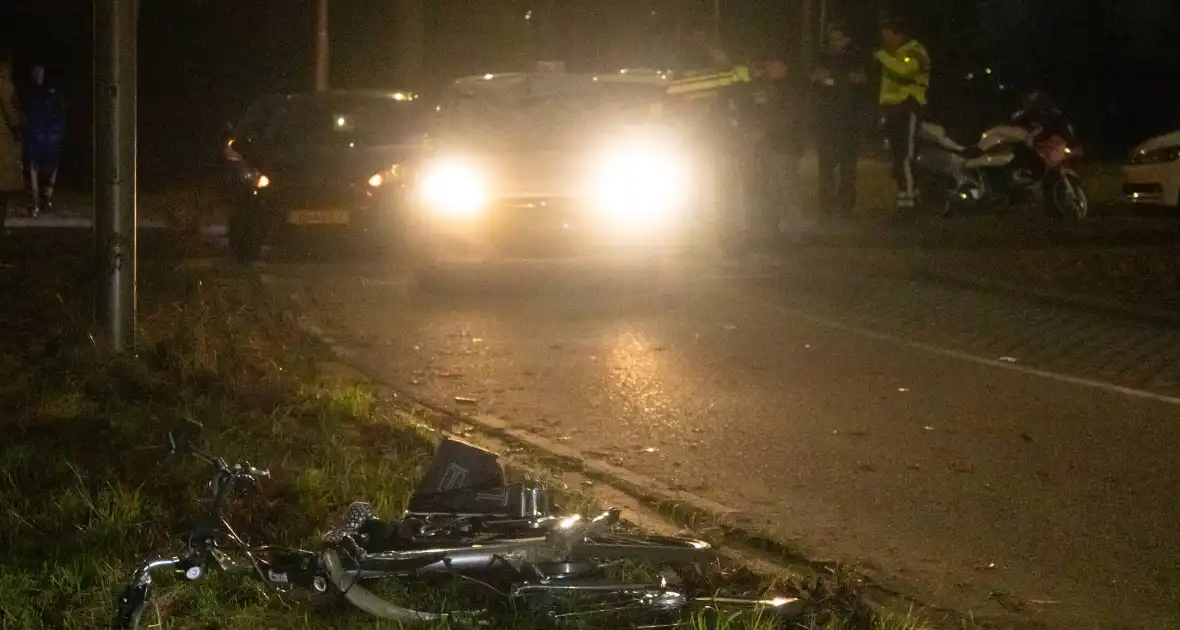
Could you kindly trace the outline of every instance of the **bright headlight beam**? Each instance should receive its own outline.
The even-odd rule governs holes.
[[[431,209],[452,215],[463,216],[471,216],[487,203],[487,185],[482,173],[475,166],[459,161],[441,161],[428,166],[423,173],[420,183],[420,192],[424,203]]]
[[[637,228],[643,229],[656,228],[672,218],[678,209],[689,184],[686,161],[675,149],[666,147],[659,143],[633,142],[601,155],[597,166],[592,193],[600,212],[619,227],[626,229]]]

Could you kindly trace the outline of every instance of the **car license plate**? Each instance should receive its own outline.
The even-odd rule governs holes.
[[[288,223],[298,225],[335,225],[348,224],[350,221],[350,215],[348,211],[335,210],[300,210],[288,212]]]

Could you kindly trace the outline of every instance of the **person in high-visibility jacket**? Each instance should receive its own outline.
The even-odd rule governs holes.
[[[889,142],[894,177],[898,185],[897,208],[900,212],[909,212],[915,206],[916,192],[913,169],[916,152],[917,135],[927,102],[931,63],[928,52],[922,44],[912,38],[903,22],[895,19],[886,22],[881,29],[882,48],[874,54],[881,68],[881,81],[879,101],[883,111],[884,130]]]

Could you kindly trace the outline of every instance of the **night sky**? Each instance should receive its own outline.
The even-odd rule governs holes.
[[[890,8],[906,14],[935,59],[935,108],[955,111],[966,98],[958,83],[966,73],[987,66],[1016,86],[1048,88],[1078,119],[1088,140],[1114,152],[1180,121],[1174,99],[1159,98],[1180,88],[1180,4],[1172,0],[890,0]],[[209,171],[219,131],[249,100],[268,92],[306,90],[311,82],[312,0],[141,0],[141,172],[145,184],[197,177]],[[552,26],[559,53],[574,67],[610,68],[625,65],[663,65],[674,59],[677,34],[686,35],[710,15],[712,0],[553,0],[560,13]],[[537,31],[545,0],[429,0],[427,75],[436,80],[459,74],[512,69],[531,57],[544,42]],[[0,44],[14,51],[18,64],[42,57],[73,102],[73,146],[66,173],[84,182],[89,151],[90,97],[90,3],[84,0],[0,0]],[[332,0],[333,84],[339,87],[418,87],[398,85],[392,0]],[[795,1],[722,0],[726,46],[739,58],[774,48],[793,51]],[[867,0],[828,0],[829,14],[843,16],[871,37],[879,5]]]

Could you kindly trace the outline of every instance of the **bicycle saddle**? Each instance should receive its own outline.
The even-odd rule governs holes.
[[[398,521],[383,521],[375,516],[372,505],[366,502],[353,502],[348,507],[337,525],[324,535],[323,540],[328,543],[337,544],[350,539],[367,552],[374,553],[398,549],[401,543],[410,541],[410,534],[402,532],[402,523]]]

